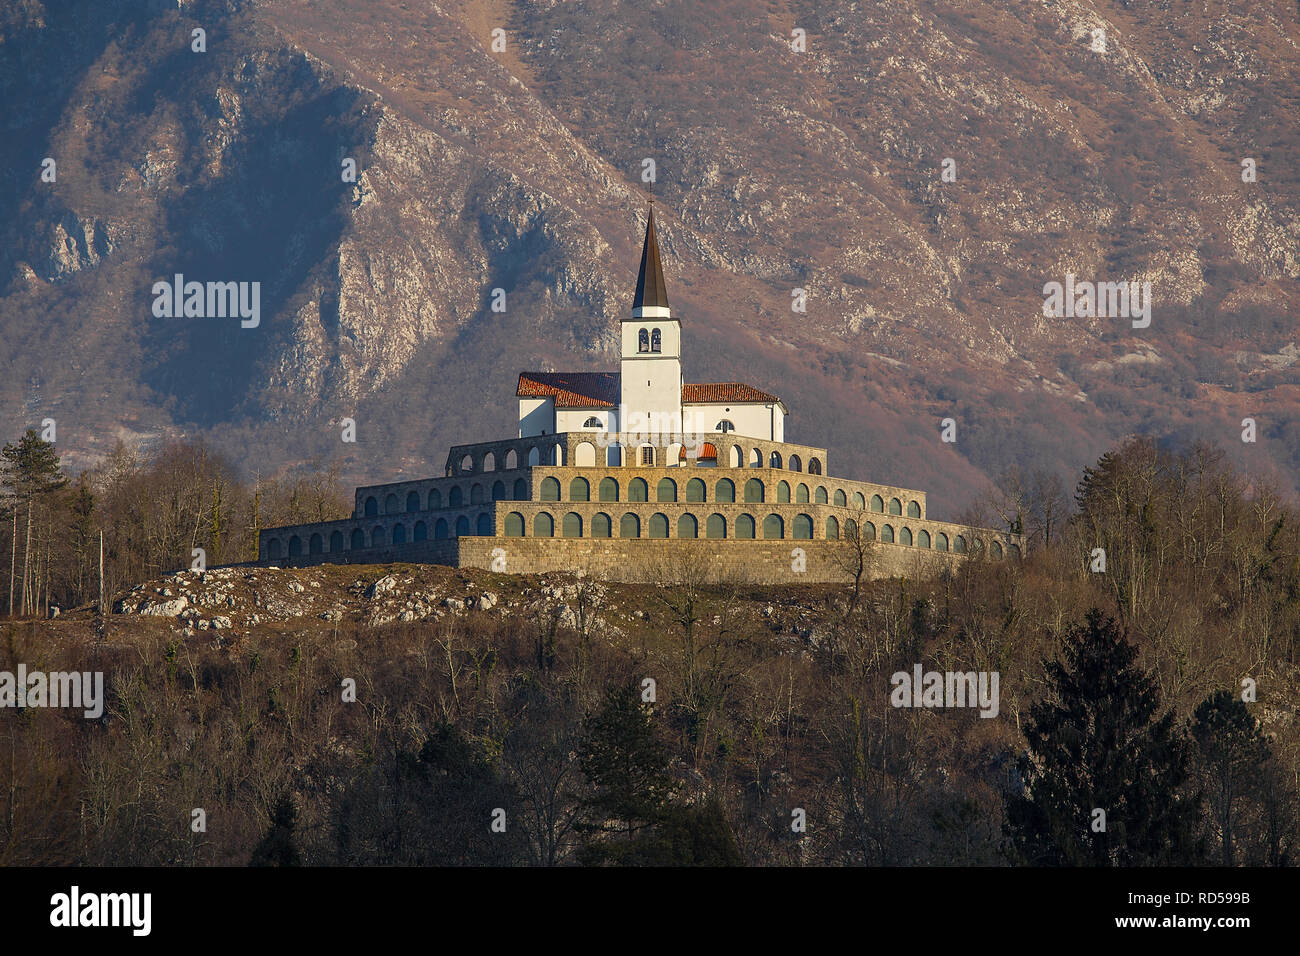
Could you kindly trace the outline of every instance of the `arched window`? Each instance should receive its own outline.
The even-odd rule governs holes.
[[[583,522],[581,516],[576,513],[570,512],[564,516],[562,524],[562,536],[566,538],[578,538],[582,537]]]
[[[491,496],[493,501],[506,500],[506,487],[504,481],[498,480],[493,483]]]
[[[600,419],[594,416],[591,416],[586,419],[583,424],[583,428],[600,428],[604,426]]]
[[[650,341],[648,329],[643,328],[638,331],[638,352],[642,353],[646,353],[650,351]]]
[[[300,557],[302,553],[302,543],[300,537],[294,535],[290,537],[288,545],[288,557]]]
[[[843,507],[847,505],[847,500],[846,495],[843,489],[836,489],[833,496],[833,502],[835,506]]]
[[[884,509],[884,503],[882,497],[877,494],[872,496],[871,501],[871,512],[883,513]]]
[[[267,540],[266,550],[267,560],[278,560],[281,556],[281,545],[278,538],[271,538]]]
[[[662,350],[662,342],[660,329],[656,328],[651,332],[651,342],[650,351],[653,353],[660,353]]]
[[[790,485],[783,480],[778,483],[777,490],[777,503],[786,503],[790,502]]]
[[[662,502],[677,502],[677,485],[671,478],[662,478],[657,484],[657,501]]]
[[[628,501],[633,502],[644,502],[648,501],[648,483],[642,478],[637,477],[628,484]]]
[[[541,481],[539,501],[558,501],[560,497],[560,486],[558,480],[552,476],[548,476]]]
[[[589,484],[585,478],[580,477],[576,477],[570,482],[569,496],[569,500],[586,502],[590,500],[590,491]]]
[[[496,459],[494,453],[489,451],[484,454],[482,461],[482,471],[496,471]]]
[[[881,541],[885,543],[894,543],[895,539],[894,530],[892,526],[888,524],[884,524],[881,529]]]
[[[406,500],[406,510],[408,513],[420,511],[420,497],[417,491],[412,491],[408,493]]]
[[[811,516],[804,514],[798,514],[793,521],[793,537],[796,539],[811,539],[813,536],[812,532],[813,524]]]
[[[330,553],[336,553],[344,550],[344,538],[342,533],[337,530],[331,533],[330,540]]]
[[[711,539],[725,539],[727,536],[727,525],[725,517],[716,513],[709,516],[706,522],[706,538]]]
[[[379,547],[385,545],[386,536],[383,526],[376,526],[372,529],[371,536],[371,547]]]
[[[853,541],[857,541],[859,534],[859,529],[857,523],[854,519],[846,519],[844,526],[844,536],[846,540]]]
[[[390,494],[386,496],[384,507],[384,514],[393,514],[398,512],[398,500],[396,494]]]
[[[476,534],[480,536],[492,536],[494,523],[492,514],[484,512],[478,515],[476,523]]]
[[[521,478],[515,481],[513,488],[513,500],[528,500],[528,489],[527,482]]]
[[[554,537],[554,521],[551,515],[545,512],[540,512],[534,517],[533,537]]]
[[[877,534],[877,529],[873,522],[867,521],[862,525],[861,535],[863,540],[872,541],[876,540]]]
[[[655,463],[655,450],[653,446],[647,445],[640,446],[640,466],[653,467]]]
[[[504,532],[506,537],[522,537],[524,534],[524,520],[522,514],[518,512],[511,512],[506,515],[504,526]]]
[[[890,499],[888,511],[889,515],[902,515],[902,506],[900,500],[896,497]]]
[[[518,467],[518,455],[516,449],[511,449],[507,451],[504,461],[504,470],[511,470]]]
[[[956,535],[953,540],[953,551],[956,553],[965,553],[967,550],[967,545],[966,541],[962,535]]]
[[[763,520],[763,537],[766,539],[779,539],[784,537],[784,523],[781,517],[776,514],[770,514]]]
[[[949,541],[947,535],[943,533],[938,533],[935,537],[935,550],[942,552],[946,552],[949,551]]]
[[[618,483],[613,477],[605,477],[600,482],[598,488],[598,499],[603,502],[615,502],[619,500],[619,488]]]
[[[527,466],[536,466],[540,464],[540,451],[536,446],[529,449],[527,457]]]
[[[802,472],[802,459],[796,454],[792,454],[789,459],[788,464],[791,471]]]
[[[1002,545],[997,541],[995,540],[991,542],[990,550],[993,558],[1000,560],[1003,556],[1003,550]]]
[[[808,467],[808,473],[814,475],[822,475],[822,464],[819,458],[815,458],[810,459]]]
[[[829,516],[826,520],[826,526],[825,531],[827,540],[837,540],[840,536],[840,528],[838,520],[833,516]]]
[[[728,459],[729,467],[738,468],[744,466],[744,450],[738,445],[733,445],[730,450]]]
[[[852,499],[854,508],[859,511],[865,510],[865,500],[863,494],[860,492],[855,492]]]
[[[795,499],[797,503],[809,503],[809,490],[807,485],[803,483],[799,483],[796,487],[795,492]]]
[[[418,542],[426,541],[428,536],[427,523],[422,520],[416,522],[413,531],[413,541]]]
[[[724,478],[718,481],[715,487],[715,501],[721,503],[731,503],[735,501],[735,484],[729,479]]]
[[[928,549],[931,548],[931,536],[929,532],[923,529],[918,532],[917,539],[917,546],[924,549]]]
[[[736,430],[733,422],[727,419],[721,419],[715,426],[715,431],[725,434],[725,433]]]
[[[698,538],[698,523],[696,518],[692,515],[688,513],[680,516],[677,523],[677,538]]]
[[[706,487],[704,482],[698,478],[693,478],[687,483],[685,500],[688,502],[704,502],[706,494]]]
[[[365,541],[364,532],[360,529],[354,529],[351,534],[350,546],[352,550],[365,549]]]
[[[366,499],[364,506],[364,513],[366,517],[376,516],[378,513],[378,500],[373,496],[371,496]]]
[[[449,526],[446,518],[439,518],[435,525],[435,530],[434,534],[435,540],[447,539],[449,535]]]
[[[747,481],[744,488],[744,502],[763,502],[765,489],[761,480],[755,478]]]
[[[473,459],[471,455],[467,454],[463,456],[460,465],[460,473],[465,474],[472,473],[473,469]]]
[[[782,468],[782,457],[779,452],[774,451],[770,453],[769,462],[769,467],[778,469]]]
[[[612,535],[612,523],[611,518],[608,514],[602,513],[598,513],[593,516],[591,524],[592,536],[599,538],[610,538]]]
[[[651,516],[649,523],[649,537],[653,539],[660,539],[667,538],[669,525],[667,516],[661,513],[656,513]]]
[[[470,494],[470,504],[481,504],[484,500],[484,490],[482,485],[476,483],[471,487]]]
[[[701,444],[699,452],[696,459],[697,466],[708,467],[716,467],[718,462],[718,453],[717,448],[712,442],[705,442]]]
[[[763,460],[761,450],[755,448],[751,450],[749,458],[749,466],[755,468],[762,467]]]
[[[458,507],[462,505],[464,500],[463,491],[458,485],[450,489],[448,495],[448,507]]]
[[[622,516],[620,523],[620,538],[640,538],[640,521],[638,515],[631,513],[627,513]]]
[[[428,501],[428,506],[429,510],[440,509],[442,506],[443,497],[441,491],[437,489],[434,489],[429,492]]]
[[[918,502],[914,500],[908,503],[907,508],[907,516],[914,518],[921,518],[921,510]]]
[[[463,515],[457,518],[455,528],[455,533],[457,537],[470,536],[470,522],[467,516]]]
[[[818,486],[814,495],[814,503],[823,504],[828,503],[828,497],[826,488],[823,486]]]
[[[751,539],[755,538],[755,520],[751,515],[743,514],[736,519],[736,537],[740,539]]]
[[[899,543],[905,546],[911,546],[913,543],[913,536],[911,530],[904,526],[900,531],[899,536]]]
[[[406,543],[406,530],[403,524],[399,523],[394,526],[392,536],[392,542],[394,545]]]

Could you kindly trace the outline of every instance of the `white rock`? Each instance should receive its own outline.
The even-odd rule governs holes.
[[[397,585],[397,579],[392,575],[387,575],[374,582],[366,591],[366,597],[373,598],[386,594],[394,590]]]
[[[186,598],[181,597],[173,600],[151,604],[147,604],[138,612],[143,615],[177,617],[189,606]]]

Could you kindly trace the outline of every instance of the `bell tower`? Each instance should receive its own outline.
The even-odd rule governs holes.
[[[680,322],[671,316],[659,251],[653,204],[651,200],[638,279],[630,317],[621,321],[621,427],[624,432],[682,434],[682,375]]]

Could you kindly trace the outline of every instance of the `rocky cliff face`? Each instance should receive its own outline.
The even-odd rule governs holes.
[[[238,459],[265,472],[313,457],[343,459],[348,477],[377,482],[439,471],[447,444],[514,433],[513,373],[520,367],[614,368],[617,319],[629,308],[643,213],[642,162],[654,159],[671,299],[685,322],[691,379],[747,380],[787,399],[792,438],[833,448],[836,473],[929,488],[947,514],[1012,461],[1075,470],[1126,431],[1212,440],[1296,490],[1300,429],[1295,301],[1300,274],[1295,125],[1300,14],[1294,4],[984,3],[720,3],[291,0],[20,2],[0,14],[0,83],[7,92],[0,160],[19,174],[0,200],[1,407],[11,430],[53,416],[69,463],[89,463],[113,438],[205,433]],[[1151,326],[1136,329],[1126,317],[1045,318],[1043,285],[1067,278],[1152,284]],[[260,320],[155,317],[153,284],[181,273],[187,280],[260,282]],[[1260,441],[1242,445],[1240,419],[1257,418]],[[357,445],[339,442],[341,418],[357,420]],[[956,444],[938,441],[943,417],[958,421]],[[807,289],[807,312],[791,310],[793,289]],[[806,31],[806,51],[791,49],[793,29]]]

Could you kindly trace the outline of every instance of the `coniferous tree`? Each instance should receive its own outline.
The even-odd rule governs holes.
[[[661,820],[666,804],[675,787],[667,771],[671,753],[655,731],[649,710],[643,708],[635,685],[629,683],[614,687],[607,692],[602,710],[586,721],[584,739],[579,754],[580,767],[595,787],[595,792],[585,803],[588,830],[619,832],[630,841],[643,829]]]
[[[32,514],[34,505],[39,498],[63,487],[68,480],[61,474],[59,458],[52,443],[41,438],[35,428],[29,428],[18,442],[6,444],[0,452],[0,479],[13,497],[24,504],[26,513],[26,538],[24,549],[21,612],[28,613],[36,609],[32,596],[31,565]],[[13,597],[13,574],[11,568],[10,605],[12,611]]]
[[[1213,693],[1197,707],[1191,722],[1191,735],[1196,744],[1197,768],[1202,778],[1220,844],[1220,864],[1233,867],[1238,862],[1237,845],[1242,827],[1243,804],[1253,799],[1264,778],[1272,752],[1244,703],[1224,689]]]
[[[1030,751],[1019,763],[1025,791],[1007,800],[1007,830],[1014,856],[1021,862],[1038,865],[1117,866],[1188,864],[1200,861],[1198,834],[1199,794],[1188,794],[1190,778],[1188,749],[1171,712],[1159,715],[1159,693],[1154,681],[1135,664],[1136,652],[1113,621],[1093,608],[1083,626],[1074,628],[1064,641],[1063,658],[1045,663],[1052,696],[1032,706],[1025,733]]]

